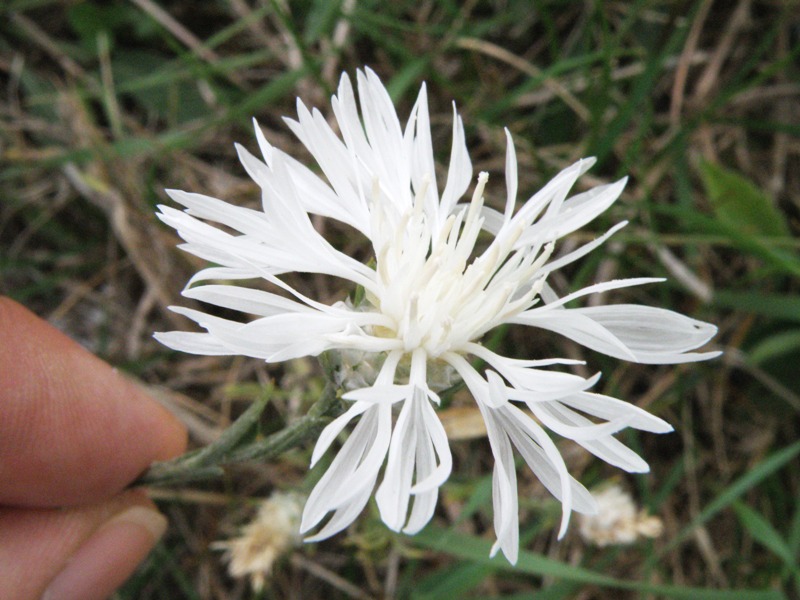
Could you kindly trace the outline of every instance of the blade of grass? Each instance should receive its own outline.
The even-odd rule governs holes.
[[[680,544],[693,533],[696,528],[707,522],[721,511],[728,507],[746,492],[783,467],[800,454],[800,441],[799,441],[771,455],[719,493],[716,497],[657,554],[648,559],[647,564],[655,564],[666,553]]]
[[[748,352],[750,361],[754,364],[759,366],[776,358],[796,352],[800,349],[800,329],[794,329],[789,331],[785,331],[771,335],[754,346]]]
[[[800,297],[788,294],[767,294],[756,291],[720,290],[714,293],[713,301],[717,306],[734,309],[745,312],[763,316],[773,319],[800,322]]]
[[[651,94],[659,76],[662,72],[667,58],[677,53],[689,31],[689,25],[703,3],[696,2],[691,4],[691,10],[677,22],[672,33],[660,47],[658,52],[649,54],[646,62],[644,71],[637,77],[630,92],[626,96],[626,102],[619,107],[617,114],[609,123],[603,123],[601,128],[597,129],[603,133],[590,147],[591,153],[597,158],[598,164],[602,164],[609,156],[613,152],[614,146],[627,130],[632,121],[641,116],[641,107],[648,105],[647,99]],[[648,132],[641,124],[637,129],[637,138]]]
[[[452,556],[471,561],[477,565],[488,565],[496,570],[550,577],[592,585],[656,594],[660,597],[690,600],[738,600],[742,598],[753,600],[777,600],[786,598],[781,592],[773,590],[716,590],[707,588],[685,587],[630,581],[615,578],[578,566],[572,565],[525,551],[521,551],[516,566],[510,565],[504,557],[498,556],[490,559],[489,554],[492,545],[490,541],[464,534],[436,527],[428,527],[412,539],[412,543],[421,547],[446,553]]]
[[[798,567],[798,558],[775,528],[758,512],[740,501],[736,501],[732,505],[742,526],[748,531],[753,538],[782,560],[795,576],[800,576],[800,567]]]
[[[465,593],[475,588],[495,571],[489,566],[477,566],[471,563],[460,563],[446,570],[437,570],[414,586],[411,597],[416,600],[437,600],[443,598],[463,598]]]
[[[691,228],[698,232],[716,235],[722,235],[730,239],[734,246],[744,253],[748,253],[763,260],[770,265],[795,276],[800,276],[800,261],[794,253],[784,251],[768,239],[756,237],[717,220],[702,214],[695,209],[672,206],[654,206],[654,213],[676,218],[682,222],[682,226]]]

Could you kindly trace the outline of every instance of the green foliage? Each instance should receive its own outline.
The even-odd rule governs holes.
[[[781,212],[774,206],[774,202],[760,189],[745,177],[720,165],[703,160],[700,165],[700,172],[708,200],[711,204],[715,215],[721,222],[744,233],[759,236],[789,236],[789,229]]]
[[[759,512],[740,502],[735,502],[733,507],[741,523],[752,536],[756,540],[782,560],[791,574],[800,582],[800,558],[790,547],[787,542],[769,521]]]
[[[743,597],[767,600],[779,600],[786,597],[778,591],[736,590],[729,591],[645,583],[619,579],[570,564],[554,560],[537,554],[521,551],[517,565],[513,566],[500,557],[489,558],[491,542],[470,536],[429,527],[415,537],[414,542],[420,546],[446,552],[478,565],[490,566],[499,571],[518,573],[555,578],[559,580],[577,582],[588,585],[636,591],[640,593],[652,593],[660,597],[690,600],[700,599],[717,600],[733,600]],[[422,595],[413,597],[427,597]]]
[[[77,34],[84,49],[96,57],[98,49],[97,42],[99,36],[104,34],[112,36],[112,44],[117,36],[127,36],[131,35],[137,40],[148,40],[153,39],[159,30],[153,21],[149,19],[142,19],[140,11],[130,4],[117,0],[110,2],[102,2],[86,1],[71,5],[67,11],[67,21],[72,30]]]

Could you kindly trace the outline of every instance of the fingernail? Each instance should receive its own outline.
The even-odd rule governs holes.
[[[123,583],[150,551],[165,532],[167,525],[167,519],[155,510],[142,506],[134,506],[113,517],[103,525],[81,546],[73,557],[69,559],[63,571],[54,578],[43,595],[41,600],[105,600]]]

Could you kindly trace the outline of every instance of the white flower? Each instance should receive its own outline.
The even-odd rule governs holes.
[[[191,281],[263,279],[284,295],[232,285],[206,284],[185,289],[184,296],[258,317],[245,324],[185,308],[174,308],[205,329],[205,333],[172,332],[157,334],[158,339],[171,348],[199,354],[239,354],[274,362],[334,350],[369,357],[377,368],[374,379],[344,393],[351,407],[323,431],[312,455],[313,466],[345,427],[357,419],[354,429],[308,499],[300,530],[307,532],[329,519],[310,540],[324,539],[346,528],[366,505],[384,466],[383,477],[375,495],[382,519],[391,529],[412,534],[422,529],[434,513],[439,487],[450,475],[452,462],[446,434],[436,414],[439,388],[431,383],[447,370],[463,378],[484,417],[495,460],[494,477],[495,547],[515,563],[518,550],[517,492],[512,445],[564,507],[560,535],[565,534],[571,510],[591,513],[597,508],[589,492],[570,476],[557,448],[544,428],[577,442],[602,459],[629,472],[647,472],[648,464],[612,436],[626,426],[653,432],[670,432],[671,425],[630,404],[586,391],[598,380],[541,368],[576,363],[568,360],[521,360],[502,357],[478,343],[483,335],[501,324],[517,324],[549,329],[604,354],[645,363],[677,363],[709,359],[718,353],[690,353],[714,336],[715,327],[666,310],[630,304],[566,309],[566,302],[594,293],[659,281],[650,277],[601,282],[559,298],[546,282],[549,274],[597,248],[624,223],[582,247],[553,259],[554,241],[593,220],[619,198],[625,179],[566,198],[576,180],[595,160],[583,159],[564,170],[517,209],[517,163],[511,136],[507,133],[505,209],[501,212],[483,205],[487,174],[480,173],[469,203],[459,203],[473,177],[461,119],[454,110],[452,150],[443,188],[436,177],[425,85],[403,129],[388,94],[376,75],[368,69],[357,74],[360,111],[349,78],[344,74],[332,103],[341,138],[317,110],[310,111],[298,100],[298,119],[285,122],[316,159],[325,179],[269,144],[256,124],[256,135],[264,162],[237,145],[242,164],[263,191],[262,211],[239,207],[206,196],[174,190],[167,192],[185,211],[162,206],[159,216],[185,239],[183,249],[217,265],[197,273]],[[366,300],[357,307],[341,301],[329,307],[305,296],[278,277],[289,271],[325,274],[343,278],[364,289]],[[374,255],[374,268],[341,253],[313,229],[310,213],[346,223],[370,242]],[[472,367],[467,356],[479,358],[488,365],[483,376]],[[475,244],[483,231],[492,239],[480,253]]]

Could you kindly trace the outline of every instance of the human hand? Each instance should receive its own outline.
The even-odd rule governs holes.
[[[154,504],[139,491],[122,491],[154,461],[167,459],[183,452],[186,444],[186,429],[169,413],[121,374],[18,304],[0,296],[0,579],[3,599],[100,600],[109,596],[130,574],[156,543],[166,529],[166,519],[156,511]]]

